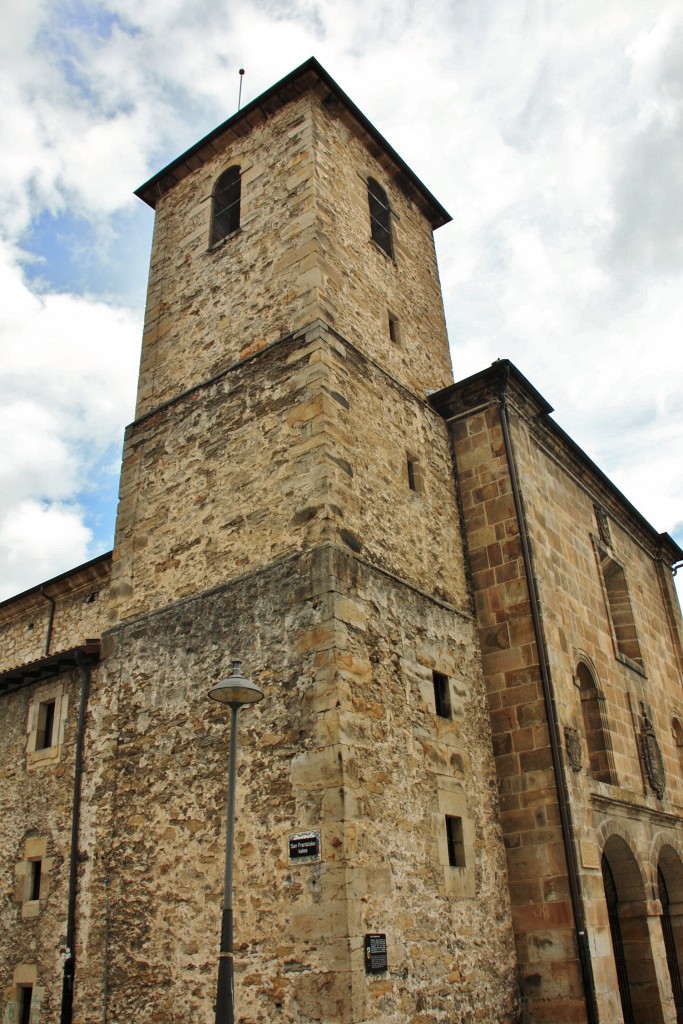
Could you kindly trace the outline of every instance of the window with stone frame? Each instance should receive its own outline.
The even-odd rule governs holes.
[[[463,834],[463,822],[461,816],[446,815],[445,818],[449,866],[462,868],[466,867],[465,848]]]
[[[368,198],[371,228],[371,238],[393,259],[393,248],[391,222],[391,212],[387,195],[385,191],[374,178],[368,178]]]
[[[216,181],[212,196],[212,203],[210,245],[215,245],[226,237],[239,229],[240,225],[241,191],[241,176],[240,167],[235,165],[227,169]]]
[[[409,489],[417,494],[421,494],[424,489],[424,474],[422,466],[415,456],[410,452],[406,452],[405,472]]]
[[[602,549],[598,549],[598,556],[604,587],[613,639],[617,656],[621,660],[643,674],[643,662],[625,573],[622,566]]]
[[[579,690],[584,733],[588,751],[590,775],[597,780],[611,784],[616,784],[612,747],[605,709],[605,701],[598,689],[592,672],[584,662],[580,662],[577,667],[575,680]]]
[[[37,983],[37,969],[35,964],[22,963],[14,969],[11,988],[5,990],[7,999],[4,1021],[13,1021],[17,1024],[37,1024],[41,1016],[41,1004],[44,998],[44,988]]]
[[[27,765],[29,769],[56,763],[60,760],[68,702],[68,698],[60,682],[38,687],[29,703],[27,730],[28,735],[27,746]]]
[[[450,696],[450,687],[448,675],[433,670],[432,676],[435,704],[435,711],[437,716],[442,718],[449,719],[452,717]]]
[[[15,897],[21,904],[21,915],[24,919],[38,917],[49,893],[53,863],[53,858],[47,856],[48,839],[44,836],[27,838],[24,845],[24,859],[15,866],[16,882]]]

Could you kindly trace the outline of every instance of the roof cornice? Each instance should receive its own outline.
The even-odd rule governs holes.
[[[444,208],[368,119],[337,84],[313,56],[312,57],[214,129],[137,189],[135,194],[154,209],[159,198],[192,172],[223,151],[231,141],[241,138],[287,104],[314,88],[328,106],[336,102],[349,115],[360,135],[366,137],[394,166],[396,183],[412,198],[417,200],[428,216],[434,229],[453,219]]]
[[[487,403],[509,401],[531,426],[538,439],[543,439],[546,445],[550,444],[568,460],[573,463],[584,480],[592,479],[591,490],[608,498],[647,543],[649,549],[673,567],[683,561],[683,550],[669,534],[657,532],[608,477],[551,417],[553,408],[511,361],[499,358],[489,367],[430,396],[429,401],[433,408],[447,420],[463,416]]]

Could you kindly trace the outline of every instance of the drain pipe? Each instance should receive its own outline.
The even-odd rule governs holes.
[[[551,754],[556,785],[563,842],[567,864],[570,896],[575,926],[575,931],[588,1020],[589,1024],[599,1024],[593,973],[585,921],[571,815],[558,735],[558,718],[552,689],[550,671],[543,638],[537,589],[532,570],[532,560],[525,526],[518,480],[516,473],[509,427],[509,414],[506,398],[506,391],[509,374],[508,368],[500,395],[500,419],[512,490],[530,602],[534,634],[538,655],[546,715],[549,727]]]
[[[45,598],[50,604],[50,609],[48,615],[44,655],[48,656],[50,652],[51,640],[52,636],[56,602],[54,598],[48,594],[41,585],[40,592],[41,596]]]
[[[60,1024],[72,1024],[75,965],[75,947],[77,880],[81,797],[83,766],[83,755],[86,713],[89,696],[90,682],[90,670],[83,662],[78,653],[76,657],[81,677],[81,689],[76,741],[72,810],[71,839],[68,887],[67,921]]]

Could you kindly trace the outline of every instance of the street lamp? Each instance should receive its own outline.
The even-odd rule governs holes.
[[[233,946],[233,878],[235,805],[238,714],[240,707],[260,701],[265,694],[251,681],[241,675],[241,661],[233,660],[230,676],[214,685],[208,693],[211,698],[229,706],[231,710],[231,723],[227,807],[226,850],[224,884],[224,892],[215,1015],[215,1024],[234,1024],[234,969]]]

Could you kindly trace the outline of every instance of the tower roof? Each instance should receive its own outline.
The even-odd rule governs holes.
[[[377,160],[386,167],[388,174],[410,199],[418,204],[435,228],[449,222],[452,218],[405,162],[318,62],[313,56],[225,121],[137,189],[135,194],[154,209],[159,197],[188,175],[221,152],[233,141],[245,135],[277,111],[313,88],[326,105],[337,112],[353,132],[363,140]]]

